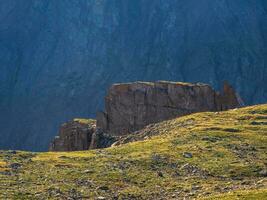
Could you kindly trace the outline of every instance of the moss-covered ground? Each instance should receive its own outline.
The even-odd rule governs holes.
[[[223,199],[227,200],[234,199],[267,199],[267,105],[259,105],[250,107],[215,113],[210,112],[194,114],[157,124],[150,129],[146,128],[144,132],[149,136],[144,140],[104,149],[79,152],[66,152],[56,153],[52,152],[40,153],[13,151],[0,151],[0,199]]]

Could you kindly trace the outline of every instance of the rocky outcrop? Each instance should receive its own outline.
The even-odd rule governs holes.
[[[223,91],[221,93],[217,92],[208,85],[199,83],[197,84],[174,82],[158,81],[160,82],[141,82],[118,84],[113,85],[110,89],[105,99],[105,111],[97,113],[97,127],[112,135],[122,135],[139,130],[149,124],[197,112],[210,111],[221,111],[242,106],[242,101],[231,86],[227,83],[224,84]]]
[[[75,151],[86,150],[90,149],[103,148],[109,146],[115,141],[112,136],[110,136],[97,129],[95,124],[96,124],[95,120],[75,119],[75,120],[65,123],[61,126],[59,133],[50,144],[49,151]]]
[[[121,143],[127,141],[132,137],[126,138],[120,138],[119,136],[125,136],[143,128],[147,125],[154,123],[197,112],[212,111],[220,111],[243,106],[241,98],[236,93],[232,87],[226,82],[221,93],[215,91],[209,85],[200,83],[196,84],[176,82],[157,81],[159,82],[139,82],[119,84],[114,84],[110,89],[105,99],[105,104],[106,108],[105,112],[101,112],[97,113],[97,121],[91,120],[77,119],[62,125],[59,135],[53,141],[50,146],[50,151],[74,151],[101,148],[110,146],[115,142]]]
[[[61,126],[59,133],[51,143],[49,149],[51,151],[75,151],[89,149],[90,144],[92,137],[92,136],[96,129],[95,122],[94,120],[86,121],[82,122],[79,120],[73,120],[73,121],[65,123]]]

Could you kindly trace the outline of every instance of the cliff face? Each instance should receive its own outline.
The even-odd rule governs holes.
[[[222,80],[229,80],[248,104],[265,102],[267,98],[266,86],[267,40],[267,4],[265,0],[207,0],[203,1],[189,0],[105,0],[98,1],[74,0],[47,1],[43,0],[10,0],[0,2],[0,18],[1,22],[0,33],[0,148],[36,150],[46,150],[48,144],[56,131],[58,125],[75,117],[94,117],[94,113],[103,106],[100,100],[104,97],[105,89],[114,82],[166,80],[208,83],[218,89]]]
[[[206,84],[196,84],[176,82],[159,81],[157,82],[139,82],[118,84],[114,84],[109,90],[105,100],[106,111],[98,113],[96,122],[91,120],[76,120],[63,124],[58,137],[57,135],[50,145],[49,151],[71,151],[84,150],[107,147],[116,141],[118,144],[122,140],[127,140],[127,138],[120,138],[115,136],[126,136],[130,135],[135,131],[139,130],[150,124],[197,112],[212,111],[223,111],[229,109],[241,107],[243,103],[240,97],[228,83],[224,83],[223,91],[220,93],[212,89],[212,87]]]
[[[231,86],[225,83],[222,93],[217,92],[211,88],[211,86],[204,84],[196,84],[173,82],[160,81],[158,82],[140,82],[121,84],[116,84],[111,87],[105,99],[105,112],[99,112],[97,116],[97,126],[106,132],[115,135],[127,134],[134,131],[139,130],[149,124],[197,112],[210,111],[221,111],[242,106],[242,101]]]

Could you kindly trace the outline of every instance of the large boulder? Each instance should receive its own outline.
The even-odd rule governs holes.
[[[220,111],[243,106],[242,105],[242,101],[231,86],[226,81],[222,92],[216,92],[210,85],[198,83],[196,84],[175,82],[159,81],[157,82],[140,82],[117,84],[111,86],[105,99],[105,111],[97,113],[97,127],[112,135],[122,135],[139,130],[149,124],[154,123],[197,112],[212,111]]]

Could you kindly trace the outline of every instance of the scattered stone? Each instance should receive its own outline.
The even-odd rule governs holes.
[[[263,121],[257,122],[258,121],[254,121],[249,124],[254,125],[267,125],[267,122],[261,122]]]
[[[59,188],[50,188],[47,190],[47,194],[48,192],[49,197],[58,197],[64,194],[63,193]]]
[[[8,176],[11,176],[13,174],[9,171],[0,171],[0,174]]]
[[[221,138],[215,137],[204,136],[202,139],[202,140],[207,141],[214,143],[220,140],[221,140]]]
[[[162,158],[161,156],[157,154],[153,154],[151,157],[152,161],[155,162],[159,162],[163,159]]]
[[[229,132],[240,132],[240,130],[238,129],[230,128],[227,128],[223,129],[224,131]]]
[[[96,200],[105,200],[106,198],[102,196],[100,196],[96,198],[98,199]]]
[[[173,169],[177,169],[179,165],[177,164],[179,163],[169,163],[168,166]]]
[[[10,154],[17,154],[17,151],[13,150],[6,151]]]
[[[59,156],[60,159],[66,159],[70,157],[64,156]]]
[[[157,173],[159,177],[164,177],[163,173],[160,171],[157,172]]]
[[[203,194],[206,196],[211,194],[211,192],[204,192]]]
[[[83,179],[81,180],[77,180],[76,183],[77,185],[82,186],[87,186],[91,187],[93,184],[93,182],[89,180],[85,180]]]
[[[89,169],[85,170],[82,172],[87,173],[94,173],[94,171]]]
[[[214,192],[215,191],[219,192],[223,190],[222,189],[220,186],[216,185],[214,188]]]
[[[163,156],[158,154],[154,154],[151,156],[152,164],[157,166],[158,165],[167,165],[169,164],[169,160],[168,157]]]
[[[76,190],[76,189],[73,188],[68,191],[68,197],[69,195],[70,199],[77,200],[81,200],[82,198],[82,197],[81,193]]]
[[[250,185],[252,183],[248,180],[245,180],[241,182],[241,185]]]
[[[106,191],[110,189],[109,188],[108,186],[100,186],[96,189],[98,190],[102,190]]]
[[[245,179],[242,177],[237,176],[233,176],[232,178],[231,176],[232,180],[236,180],[240,181],[241,179],[241,181]]]
[[[267,177],[267,170],[265,169],[264,169],[260,171],[259,174],[259,175],[263,177]]]
[[[198,167],[194,165],[192,165],[188,163],[184,164],[183,166],[181,166],[180,170],[186,173],[184,174],[187,175],[199,175],[203,177],[211,176],[210,175],[207,171],[203,170]]]
[[[262,184],[264,181],[264,179],[257,181],[257,184]]]
[[[180,172],[176,170],[174,173],[175,178],[176,177],[181,176]]]
[[[201,189],[202,187],[197,185],[193,185],[192,188],[193,192],[194,191]]]
[[[188,152],[184,152],[183,155],[183,157],[188,158],[192,158],[193,157],[192,153]]]
[[[131,164],[124,161],[120,161],[117,166],[120,170],[123,170],[127,169],[131,167]]]
[[[10,168],[14,170],[15,170],[19,169],[22,165],[18,163],[13,163],[9,165]]]

